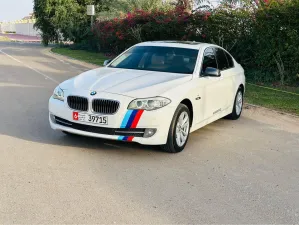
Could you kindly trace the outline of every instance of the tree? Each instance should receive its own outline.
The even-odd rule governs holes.
[[[193,0],[178,0],[177,5],[182,7],[184,8],[186,12],[191,13],[193,9],[194,4]]]
[[[41,35],[43,43],[43,44],[47,46],[50,42],[57,41],[58,39],[58,33],[56,29],[54,24],[52,23],[51,18],[55,15],[54,11],[49,10],[49,1],[47,0],[34,0],[34,14],[36,18],[36,22],[34,26],[42,32]]]
[[[110,11],[118,13],[126,13],[131,12],[135,10],[153,11],[158,10],[165,10],[165,11],[169,10],[174,7],[169,0],[116,0],[115,3],[110,5]]]
[[[34,13],[36,17],[36,22],[35,26],[42,31],[42,39],[44,44],[48,45],[49,42],[56,41],[56,43],[60,39],[71,41],[77,43],[87,38],[91,31],[90,24],[90,17],[86,15],[86,5],[91,4],[95,4],[97,11],[108,10],[112,0],[34,0]]]

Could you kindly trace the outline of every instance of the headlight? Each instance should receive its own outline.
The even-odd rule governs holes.
[[[171,103],[171,100],[167,99],[168,98],[158,97],[153,97],[155,98],[137,99],[134,100],[129,104],[128,109],[141,109],[149,111],[161,108]]]
[[[64,92],[59,86],[57,87],[56,87],[53,94],[53,98],[61,101],[64,101]]]

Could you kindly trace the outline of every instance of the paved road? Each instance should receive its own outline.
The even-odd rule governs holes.
[[[158,147],[150,147],[82,137],[69,137],[59,132],[52,131],[48,124],[47,101],[57,83],[88,69],[83,63],[79,65],[45,55],[42,48],[36,45],[0,43],[0,212],[0,223],[181,223],[299,223],[299,119],[269,111],[252,108],[245,110],[242,118],[238,121],[220,120],[192,134],[186,150],[179,154],[169,154],[158,151]]]

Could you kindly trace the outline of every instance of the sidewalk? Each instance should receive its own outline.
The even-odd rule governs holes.
[[[7,37],[13,41],[22,42],[41,42],[41,38],[39,37],[34,36],[30,36],[18,34],[6,34],[0,33],[0,36],[5,37]]]

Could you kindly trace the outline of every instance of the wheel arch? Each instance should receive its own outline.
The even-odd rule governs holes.
[[[245,86],[242,84],[240,84],[238,89],[241,89],[243,94],[244,94],[245,90]]]
[[[193,122],[194,115],[193,110],[193,106],[191,101],[189,100],[191,99],[186,98],[179,103],[182,104],[183,104],[187,106],[190,112],[191,122],[190,127],[192,126]]]

